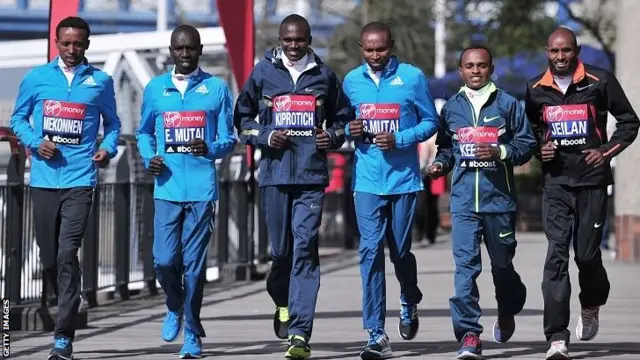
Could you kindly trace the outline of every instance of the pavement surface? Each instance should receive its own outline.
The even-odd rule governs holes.
[[[207,287],[201,315],[207,335],[203,340],[206,359],[284,359],[285,343],[275,338],[272,332],[273,305],[265,289],[264,281]],[[395,358],[454,359],[459,345],[453,337],[448,300],[453,292],[453,264],[448,235],[442,235],[437,244],[430,246],[416,246],[414,251],[418,260],[419,283],[425,298],[420,305],[421,329],[414,341],[401,341],[396,329],[399,312],[399,288],[391,264],[387,260],[387,327]],[[76,359],[177,359],[182,337],[174,343],[164,343],[160,337],[160,327],[165,311],[162,296],[90,309],[90,328],[78,331],[74,347]],[[312,359],[359,359],[359,352],[368,336],[362,328],[360,279],[356,252],[344,252],[324,261],[314,332],[311,341]],[[576,266],[571,262],[572,292],[572,344],[570,351],[574,359],[640,359],[640,312],[636,311],[640,302],[639,265],[618,262],[605,257],[605,262],[612,285],[609,303],[600,311],[600,333],[592,342],[579,342],[574,335],[579,310]],[[516,318],[517,331],[509,343],[496,345],[491,338],[491,327],[497,316],[491,276],[488,266],[478,280],[481,296],[484,356],[488,359],[543,359],[547,348],[542,331],[542,305],[541,288],[542,268],[546,250],[546,241],[540,233],[523,233],[518,236],[519,244],[515,264],[528,288],[528,300],[522,313]],[[50,333],[16,333],[11,345],[11,358],[28,359],[46,359],[52,341]],[[487,253],[483,250],[484,264],[489,265]]]

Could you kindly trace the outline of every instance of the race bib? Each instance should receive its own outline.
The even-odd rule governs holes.
[[[81,143],[83,130],[83,124],[86,113],[86,105],[77,103],[49,100],[43,101],[43,138],[58,144],[73,145],[77,145]]]
[[[273,123],[275,128],[281,130],[287,130],[287,136],[314,136],[316,101],[315,97],[308,95],[284,95],[273,98]]]
[[[544,119],[547,124],[551,138],[556,145],[566,146],[581,145],[586,144],[588,135],[588,106],[585,104],[580,104],[576,105],[569,105],[549,106],[544,109]]]
[[[360,117],[363,121],[364,131],[364,139],[366,143],[372,142],[376,135],[383,132],[394,133],[399,131],[400,111],[400,104],[384,104],[364,103],[359,106]]]
[[[164,127],[165,152],[169,154],[174,153],[191,153],[192,149],[188,144],[195,138],[204,139],[204,133],[206,121],[206,115],[204,111],[170,111],[163,113]]]
[[[496,160],[478,160],[475,155],[475,150],[476,144],[485,143],[494,146],[498,146],[498,128],[494,127],[463,127],[456,130],[456,135],[461,156],[461,167],[470,167],[474,168],[483,167],[496,167]]]

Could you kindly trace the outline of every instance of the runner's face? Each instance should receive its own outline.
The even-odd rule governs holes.
[[[548,42],[547,49],[548,60],[549,68],[553,74],[560,76],[565,76],[571,74],[576,68],[578,60],[578,50],[576,47],[574,39],[569,33],[561,32],[557,32],[551,36]]]
[[[360,41],[361,52],[363,57],[369,66],[374,71],[382,71],[385,67],[390,59],[393,46],[393,42],[385,31],[374,31],[362,34]]]
[[[68,67],[74,67],[81,63],[84,59],[85,51],[88,49],[89,45],[88,35],[86,30],[67,27],[65,28],[60,28],[57,35],[56,44],[60,57],[65,65]]]
[[[472,49],[467,51],[462,55],[461,64],[459,70],[461,76],[466,86],[471,89],[477,90],[483,87],[489,83],[491,74],[493,73],[493,66],[490,62],[490,57],[488,52],[483,49]]]
[[[297,61],[303,58],[308,53],[312,38],[309,34],[310,30],[303,24],[293,23],[285,24],[280,28],[279,39],[280,44],[287,58],[292,61]]]
[[[195,34],[185,31],[181,31],[173,36],[171,40],[170,53],[175,66],[176,73],[181,74],[189,74],[197,69],[199,62],[199,58],[202,54],[202,46],[199,42]]]

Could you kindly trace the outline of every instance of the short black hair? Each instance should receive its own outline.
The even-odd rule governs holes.
[[[56,37],[59,37],[59,32],[61,28],[71,28],[83,30],[87,31],[87,39],[91,35],[89,24],[83,19],[79,17],[66,17],[57,24],[56,29]]]
[[[182,24],[175,28],[172,33],[171,37],[172,41],[178,34],[182,33],[186,33],[194,36],[199,46],[200,44],[201,46],[201,37],[199,32],[194,26],[187,24]]]
[[[366,33],[377,32],[383,32],[387,34],[390,40],[391,38],[392,40],[392,33],[390,27],[386,24],[385,23],[376,21],[377,22],[371,22],[365,25],[362,29],[360,35],[361,36]]]
[[[278,31],[282,31],[283,27],[287,25],[293,24],[305,26],[307,30],[307,36],[311,37],[311,31],[310,26],[308,22],[303,16],[296,14],[291,14],[287,16],[282,20]]]
[[[458,63],[458,66],[461,67],[462,65],[462,59],[464,55],[467,51],[474,50],[484,50],[488,53],[489,57],[489,66],[493,65],[493,56],[491,51],[487,46],[479,44],[473,44],[468,46],[461,51]]]

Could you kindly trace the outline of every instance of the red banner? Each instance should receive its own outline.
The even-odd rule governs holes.
[[[80,0],[50,0],[49,15],[49,34],[48,61],[50,61],[58,55],[56,44],[56,28],[59,22],[65,18],[71,16],[77,16],[78,14],[79,4]]]
[[[255,38],[253,4],[253,0],[217,0],[218,13],[220,23],[224,30],[226,38],[226,45],[230,60],[233,73],[235,77],[238,88],[242,87],[249,77],[254,65],[255,51]],[[253,169],[253,149],[247,145],[247,162],[250,169]]]

